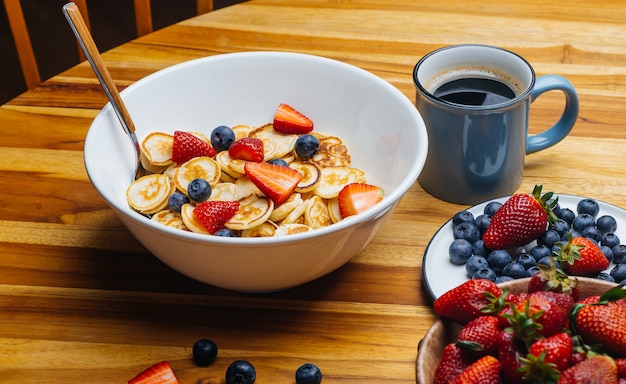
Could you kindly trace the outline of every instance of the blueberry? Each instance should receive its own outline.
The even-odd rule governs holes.
[[[486,230],[490,223],[491,219],[491,217],[485,214],[480,214],[482,215],[477,216],[475,220],[476,225],[479,229],[481,234],[483,234]]]
[[[478,240],[472,244],[472,252],[474,255],[487,256],[490,251],[489,250],[485,245],[483,240],[481,239]]]
[[[604,215],[599,217],[596,221],[596,227],[603,233],[614,233],[617,229],[617,223],[615,218],[609,215]]]
[[[465,265],[466,272],[467,278],[471,278],[478,270],[490,267],[485,257],[476,255],[472,255],[467,261]]]
[[[561,236],[562,236],[569,231],[571,225],[564,220],[562,219],[558,219],[551,224],[551,228],[557,232]]]
[[[188,184],[187,191],[188,195],[190,199],[196,202],[200,202],[204,201],[210,197],[211,191],[211,186],[206,180],[199,178],[193,180]]]
[[[579,201],[577,205],[577,211],[578,215],[584,214],[588,214],[595,218],[599,212],[599,205],[597,201],[589,198],[586,198]]]
[[[555,230],[551,229],[549,229],[537,238],[537,244],[544,245],[549,248],[552,248],[554,244],[555,243],[561,240],[561,236]]]
[[[612,248],[612,249],[614,257],[613,262],[617,264],[621,263],[626,262],[626,245],[622,244],[619,245]]]
[[[571,225],[576,215],[571,209],[567,208],[561,208],[553,212],[555,213],[555,214],[558,218],[563,220]]]
[[[502,271],[502,275],[504,275],[512,277],[515,279],[523,278],[527,276],[527,272],[525,268],[520,264],[516,262],[511,262],[504,267]]]
[[[452,224],[453,228],[457,226],[457,225],[465,222],[474,223],[475,218],[474,217],[472,213],[466,210],[462,211],[460,211],[455,214],[452,218]]]
[[[614,260],[614,254],[612,249],[613,248],[605,245],[602,245],[600,248],[606,258],[611,262]]]
[[[604,233],[601,235],[600,242],[601,245],[607,246],[612,248],[620,244],[620,240],[618,236],[611,232],[607,232],[609,233]]]
[[[298,157],[304,159],[308,159],[313,157],[317,153],[320,144],[318,139],[314,136],[309,134],[305,134],[298,137],[296,141],[294,149]]]
[[[539,265],[542,265],[551,266],[552,263],[554,263],[556,267],[556,268],[560,268],[560,264],[559,261],[555,260],[552,257],[548,256],[549,257],[545,257],[537,261],[538,266]]]
[[[168,197],[168,205],[170,209],[172,211],[180,213],[183,205],[187,203],[190,203],[190,199],[184,194],[180,192],[177,191]]]
[[[487,261],[491,269],[492,269],[498,274],[502,274],[503,268],[512,262],[512,257],[507,251],[503,250],[493,250],[487,257]]]
[[[223,229],[220,229],[214,233],[215,236],[226,237],[240,237],[239,232],[237,232],[237,231],[225,228],[221,228]]]
[[[487,204],[484,208],[483,212],[487,215],[492,217],[499,210],[502,205],[502,203],[496,201],[492,201]]]
[[[192,350],[194,362],[199,366],[208,366],[214,362],[217,356],[218,351],[218,347],[212,340],[208,339],[199,339],[193,346]]]
[[[529,268],[528,268],[526,272],[527,272],[527,277],[531,277],[535,275],[537,273],[541,271],[541,269],[536,265],[534,265]]]
[[[509,276],[505,276],[501,275],[503,276],[498,276],[495,281],[498,285],[500,283],[515,280],[511,277]]]
[[[453,237],[456,239],[465,239],[472,243],[478,241],[481,237],[480,231],[476,225],[472,222],[463,222],[453,227]]]
[[[277,158],[270,160],[269,163],[282,166],[288,166],[288,164],[284,159],[280,158]]]
[[[520,264],[527,270],[531,267],[536,265],[536,260],[534,257],[527,253],[523,253],[518,256],[517,261]]]
[[[211,134],[210,138],[211,144],[217,152],[228,150],[232,144],[236,139],[236,135],[230,127],[226,126],[219,126],[214,128]]]
[[[611,269],[610,274],[614,279],[616,281],[621,281],[625,279],[626,279],[626,263],[620,263]]]
[[[571,234],[571,237],[574,238],[582,236],[580,234],[580,233],[574,230],[571,230],[567,233]],[[561,237],[561,241],[567,243],[568,241],[568,234],[566,233]]]
[[[594,217],[586,213],[582,213],[582,214],[577,215],[574,219],[572,223],[572,228],[576,231],[580,233],[581,233],[584,228],[591,226],[595,226],[595,221]]]
[[[592,239],[597,243],[600,242],[602,234],[595,226],[590,226],[585,228],[580,232],[581,236]]]
[[[227,384],[253,384],[256,379],[256,372],[254,366],[249,362],[245,360],[236,360],[231,363],[227,369],[225,376]]]
[[[615,279],[610,274],[605,272],[601,272],[594,278],[601,280],[612,282],[615,282]]]
[[[468,240],[464,239],[455,239],[449,247],[449,255],[450,261],[454,264],[458,265],[462,265],[466,263],[469,258],[472,254],[472,244]]]
[[[551,254],[551,249],[548,247],[544,245],[539,244],[530,249],[529,254],[533,256],[537,261],[545,257],[549,257]]]
[[[492,269],[488,268],[482,268],[474,273],[472,276],[472,279],[485,279],[490,280],[495,282],[496,278],[497,280],[497,276],[496,274]]]
[[[301,366],[297,369],[295,374],[296,384],[320,384],[322,380],[322,373],[320,369],[314,364],[310,363],[306,363]]]

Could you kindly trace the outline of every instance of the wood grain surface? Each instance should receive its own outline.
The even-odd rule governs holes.
[[[426,194],[416,182],[400,204],[394,216],[365,250],[341,269],[314,282],[287,291],[260,295],[239,294],[210,287],[181,276],[150,255],[127,231],[90,184],[83,165],[82,146],[91,121],[107,101],[88,63],[82,63],[0,107],[0,171],[3,178],[0,199],[0,382],[10,384],[37,383],[122,383],[155,362],[169,360],[182,383],[224,383],[225,368],[235,359],[249,359],[257,368],[257,383],[293,383],[296,368],[306,362],[314,362],[324,371],[324,383],[414,383],[417,345],[435,319],[430,300],[422,284],[421,258],[431,236],[449,217],[465,207],[442,202]],[[571,134],[558,145],[527,157],[524,179],[519,191],[530,191],[536,183],[556,192],[590,196],[626,209],[626,3],[573,0],[463,1],[384,0],[253,0],[179,23],[110,50],[102,55],[120,89],[155,71],[186,60],[229,52],[260,50],[292,51],[324,56],[354,64],[386,79],[413,100],[415,91],[411,75],[414,64],[427,52],[448,44],[481,43],[502,46],[523,55],[539,74],[558,73],[570,79],[580,94],[580,116]],[[552,125],[563,109],[563,96],[557,93],[539,97],[531,109],[531,133],[540,131]],[[220,349],[218,360],[209,368],[196,367],[191,358],[192,343],[204,336],[215,340]]]

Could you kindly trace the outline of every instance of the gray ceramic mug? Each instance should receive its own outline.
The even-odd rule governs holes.
[[[414,67],[413,77],[416,88],[416,105],[425,122],[429,137],[429,147],[425,166],[418,179],[425,191],[440,199],[457,204],[473,204],[514,193],[522,182],[525,156],[552,146],[562,140],[572,129],[577,119],[579,107],[578,96],[572,84],[562,76],[556,75],[537,76],[529,63],[517,54],[497,47],[467,44],[445,47],[425,55]],[[528,121],[530,106],[536,97],[549,90],[562,90],[566,99],[566,105],[560,119],[552,127],[536,135],[528,135]]]

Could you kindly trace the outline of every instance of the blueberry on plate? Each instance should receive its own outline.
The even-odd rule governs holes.
[[[495,215],[495,213],[499,210],[502,205],[502,203],[495,201],[491,201],[485,206],[483,211],[485,215],[491,216]]]
[[[620,240],[618,236],[611,232],[607,232],[602,234],[600,240],[600,244],[604,246],[608,246],[608,247],[612,248],[620,244]]]
[[[467,278],[471,278],[478,270],[490,267],[485,257],[477,255],[472,255],[467,261],[465,265],[466,272]]]
[[[210,138],[211,144],[217,152],[228,150],[237,137],[231,128],[227,126],[219,126],[214,128],[211,134]]]
[[[536,265],[534,265],[527,269],[527,277],[532,277],[536,274],[542,270]]]
[[[453,237],[456,239],[465,239],[472,243],[478,241],[481,237],[480,231],[476,225],[472,222],[463,222],[453,227]]]
[[[322,373],[320,369],[315,364],[309,363],[305,363],[297,369],[295,374],[296,384],[317,384],[321,383],[322,379]]]
[[[497,278],[497,276],[495,272],[490,268],[482,268],[474,273],[472,276],[472,279],[485,279],[490,280],[495,282]]]
[[[504,267],[502,271],[502,275],[504,275],[509,276],[515,279],[523,278],[527,276],[527,272],[525,268],[520,264],[516,262],[511,262]]]
[[[570,224],[563,219],[558,219],[551,223],[550,227],[562,236],[568,232],[570,228]]]
[[[455,239],[451,244],[449,248],[449,255],[450,261],[454,264],[458,265],[462,265],[466,263],[469,258],[472,254],[472,244],[468,240],[464,239]]]
[[[313,157],[317,153],[320,144],[318,139],[314,136],[309,134],[305,134],[298,137],[295,143],[294,149],[297,156],[303,159],[308,159]]]
[[[498,276],[495,281],[497,284],[505,282],[515,280],[512,277],[508,276]]]
[[[595,218],[599,212],[599,205],[597,201],[590,198],[586,198],[579,201],[576,208],[578,214],[588,214]]]
[[[583,213],[578,215],[573,219],[572,224],[572,228],[576,231],[580,233],[583,232],[581,231],[587,227],[594,226],[595,226],[595,219],[592,215],[585,213]]]
[[[610,274],[614,279],[616,281],[621,281],[626,279],[626,265],[625,263],[621,263],[614,266],[610,272]]]
[[[614,258],[613,248],[606,245],[601,245],[600,248],[602,252],[609,262],[613,262]]]
[[[466,210],[464,210],[456,213],[452,218],[452,224],[453,228],[460,224],[464,222],[474,223],[475,218],[474,217],[472,213]]]
[[[545,245],[549,248],[553,247],[555,243],[561,240],[561,235],[556,231],[552,229],[549,229],[537,238],[537,244]]]
[[[200,178],[198,178],[191,181],[188,185],[187,189],[187,193],[190,199],[196,202],[200,202],[204,201],[208,199],[211,193],[211,187],[209,183],[205,180]]]
[[[256,379],[256,372],[254,366],[249,362],[245,360],[236,360],[231,363],[227,369],[225,376],[227,384],[253,384]]]
[[[535,246],[530,249],[529,254],[531,255],[538,261],[545,257],[549,257],[551,254],[551,250],[549,247],[540,244]]]
[[[481,239],[480,239],[473,243],[472,244],[472,253],[475,255],[485,256],[486,257],[490,251],[485,245],[483,240]]]
[[[613,262],[616,264],[626,262],[626,245],[622,244],[621,244],[612,248],[613,253],[614,257]]]
[[[536,266],[536,260],[534,257],[527,253],[522,253],[517,257],[517,262],[520,264],[527,270],[531,267]]]
[[[596,221],[596,227],[603,233],[614,233],[617,229],[617,222],[615,218],[609,215],[604,215],[599,217]]]
[[[481,214],[475,218],[475,224],[479,229],[481,234],[483,234],[486,230],[489,225],[492,217],[485,214]]]
[[[199,366],[208,366],[214,362],[217,356],[218,348],[215,342],[209,339],[200,339],[194,343],[192,350],[194,362]]]
[[[495,250],[488,254],[487,259],[490,268],[494,270],[498,274],[502,274],[504,267],[512,262],[512,257],[507,251],[503,250]]]
[[[558,208],[560,209],[554,211],[555,215],[560,219],[564,220],[566,222],[571,226],[572,222],[576,215],[571,209],[567,208]]]
[[[595,278],[600,280],[612,282],[615,282],[615,280],[610,274],[605,272],[600,272]]]

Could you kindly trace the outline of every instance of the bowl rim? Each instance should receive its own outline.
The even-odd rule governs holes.
[[[201,62],[228,60],[241,57],[250,60],[261,57],[289,57],[310,60],[329,66],[339,67],[353,71],[359,76],[365,77],[391,94],[395,94],[398,102],[402,103],[402,107],[411,112],[415,125],[415,129],[421,131],[422,139],[415,150],[425,154],[417,157],[409,168],[409,172],[403,177],[401,181],[390,193],[385,195],[382,201],[365,211],[328,226],[310,231],[294,234],[288,236],[236,238],[215,236],[185,231],[168,227],[154,222],[149,218],[137,212],[132,211],[127,205],[114,196],[105,196],[97,187],[98,183],[89,172],[91,162],[97,161],[88,159],[87,151],[84,150],[83,158],[88,176],[92,184],[102,198],[119,214],[138,224],[174,237],[179,237],[187,241],[225,245],[262,245],[291,243],[324,236],[329,233],[339,232],[380,217],[391,211],[416,181],[425,163],[428,140],[423,120],[414,104],[400,90],[384,79],[366,70],[345,62],[321,56],[301,53],[276,51],[249,51],[245,52],[224,53],[193,59],[172,65],[150,74],[138,80],[120,92],[122,98],[126,95],[130,94],[147,82],[185,67],[197,65]],[[93,120],[86,135],[84,148],[86,149],[91,145],[93,132],[93,124],[102,115],[113,113],[111,104],[107,103],[99,112]]]

